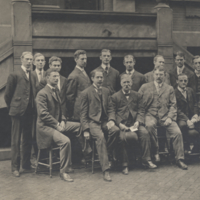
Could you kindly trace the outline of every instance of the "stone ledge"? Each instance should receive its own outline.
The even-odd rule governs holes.
[[[0,151],[0,161],[6,160],[10,160],[11,158],[11,148],[1,148]]]

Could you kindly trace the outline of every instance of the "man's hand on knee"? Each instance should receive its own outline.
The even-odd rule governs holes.
[[[106,124],[109,131],[115,124],[114,121],[110,120],[112,121],[110,121]]]
[[[84,136],[86,140],[89,140],[90,138],[90,133],[88,131],[84,131]]]
[[[172,121],[171,118],[167,118],[165,122],[164,121],[164,126],[168,126],[171,125]]]

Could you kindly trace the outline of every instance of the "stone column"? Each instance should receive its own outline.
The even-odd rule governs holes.
[[[157,12],[157,25],[156,23],[157,34],[158,54],[164,56],[166,64],[165,65],[167,71],[171,71],[173,68],[173,41],[172,37],[173,25],[173,12],[171,8],[166,4],[168,2],[165,0],[157,0],[158,4],[155,8]]]
[[[21,57],[22,52],[27,51],[31,51],[32,53],[32,26],[31,9],[31,5],[29,1],[30,0],[12,0],[12,13],[11,11],[12,17],[12,34],[14,53],[14,70],[18,70],[16,69],[21,66],[20,55]]]

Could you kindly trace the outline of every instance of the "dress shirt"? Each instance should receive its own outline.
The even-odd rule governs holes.
[[[29,79],[29,71],[27,71],[26,66],[25,68],[22,64],[21,66],[22,70],[24,71],[28,79]]]
[[[162,89],[163,83],[163,82],[159,84],[155,81],[154,82],[155,86],[158,94],[159,94],[161,87]]]
[[[131,71],[126,70],[126,73],[132,76],[135,71],[135,69],[134,69]]]
[[[39,81],[40,82],[42,77],[43,77],[44,70],[41,70],[41,71],[36,68],[35,70]]]
[[[102,63],[101,65],[105,72],[108,73],[110,66],[110,65],[109,63],[106,67],[106,65]]]
[[[88,77],[87,73],[86,73],[84,68],[82,68],[77,65],[76,64],[76,68],[77,68],[87,77]]]
[[[177,73],[178,75],[183,73],[183,71],[185,67],[184,64],[181,68],[177,67]]]
[[[129,99],[130,91],[127,93],[123,90],[122,91],[125,96],[127,100]],[[127,94],[128,94],[128,95],[127,96]]]
[[[200,77],[200,73],[196,70],[195,69],[195,73],[198,78]]]
[[[95,90],[98,94],[102,94],[102,87],[100,85],[99,89],[93,82],[93,85]]]
[[[59,75],[58,82],[57,86],[60,92],[61,89],[60,81],[60,77]]]
[[[186,89],[187,88],[183,89],[178,86],[177,89],[178,87],[178,89],[185,98],[186,100],[187,98],[187,94]]]

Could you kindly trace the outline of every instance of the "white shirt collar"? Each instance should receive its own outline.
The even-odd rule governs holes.
[[[84,70],[85,72],[84,68],[82,68],[77,65],[76,64],[76,68],[77,68],[81,71],[83,72]]]
[[[179,70],[181,69],[181,71],[182,73],[185,67],[184,65],[180,68],[177,66],[177,74],[179,74]]]
[[[101,65],[104,70],[105,70],[105,69],[107,66],[109,70],[110,67],[110,65],[109,63],[106,67],[106,65],[102,63]]]
[[[123,89],[122,90],[123,94],[127,94]],[[130,93],[130,89],[128,93],[129,95]]]
[[[93,82],[93,85],[97,93],[98,89],[102,89],[102,86],[101,86],[98,88]]]
[[[163,85],[163,82],[159,84],[155,81],[154,82],[154,83],[157,89],[159,87],[160,89]]]
[[[126,70],[127,75],[128,74],[131,73],[132,76],[135,71],[135,69],[134,69],[131,71]]]
[[[40,72],[36,67],[35,69],[36,73],[38,76],[41,71],[42,75],[41,73],[42,77],[43,75],[44,70],[42,69]]]
[[[185,90],[184,90],[178,86],[177,88],[181,93],[185,93],[186,91],[186,87],[185,89]]]
[[[25,68],[22,64],[21,66],[22,70],[27,74],[28,73],[26,67]]]
[[[55,89],[55,87],[54,87],[49,84],[47,84],[51,89]]]

